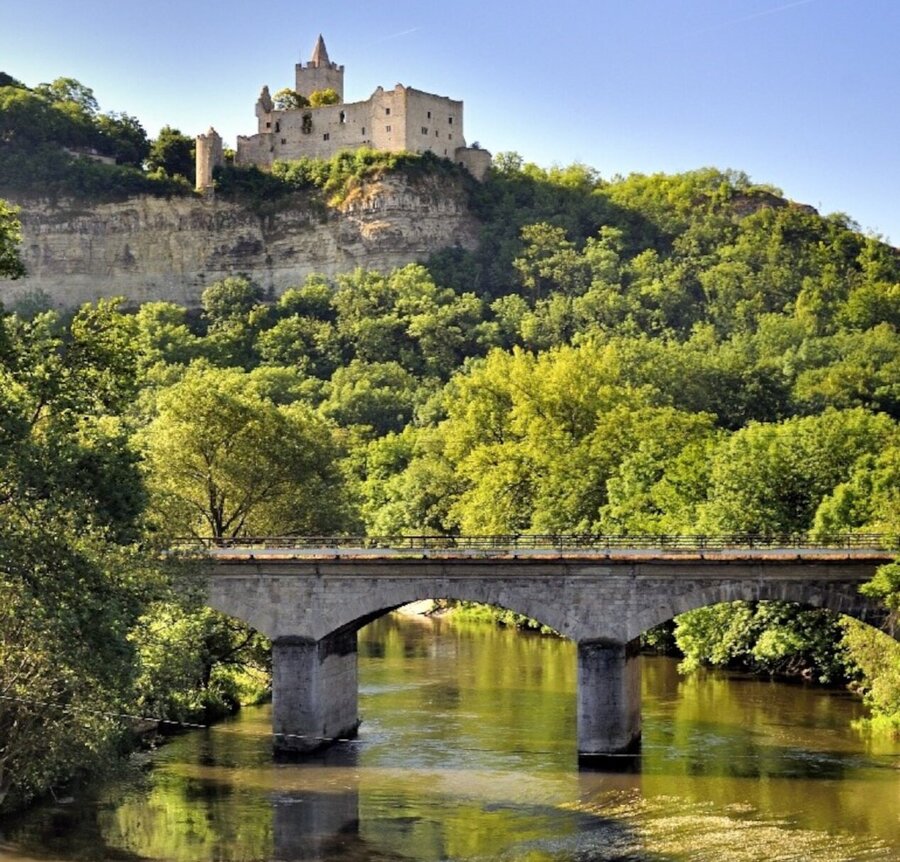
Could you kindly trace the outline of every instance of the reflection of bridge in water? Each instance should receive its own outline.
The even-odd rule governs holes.
[[[880,627],[886,620],[884,608],[860,595],[857,588],[897,554],[898,537],[853,535],[828,544],[814,544],[801,537],[711,536],[672,537],[530,536],[503,537],[279,538],[202,541],[185,547],[203,558],[208,604],[257,628],[273,640],[273,731],[276,750],[303,753],[353,734],[359,723],[357,704],[356,632],[368,622],[407,603],[428,598],[458,599],[500,606],[538,620],[578,643],[578,751],[583,758],[633,751],[640,739],[639,636],[645,631],[691,609],[727,601],[781,600],[843,613]]]

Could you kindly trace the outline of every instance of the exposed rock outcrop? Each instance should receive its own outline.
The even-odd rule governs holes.
[[[469,210],[466,193],[459,182],[439,176],[410,181],[397,174],[358,186],[336,209],[303,197],[265,212],[211,197],[161,198],[144,197],[89,207],[77,202],[50,203],[0,194],[20,206],[23,238],[21,254],[29,275],[21,281],[0,281],[0,301],[7,305],[28,292],[43,291],[60,307],[71,307],[103,297],[124,296],[130,304],[163,299],[189,306],[197,305],[204,287],[228,275],[245,274],[274,296],[303,281],[311,272],[332,276],[361,267],[384,271],[423,259],[446,247],[475,248],[480,226]]]

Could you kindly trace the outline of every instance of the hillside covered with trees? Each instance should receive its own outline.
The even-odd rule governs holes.
[[[5,310],[0,321],[0,432],[3,436],[0,506],[0,798],[20,803],[124,744],[125,714],[160,715],[176,720],[222,711],[265,691],[266,649],[259,636],[197,605],[158,559],[177,535],[224,537],[271,533],[752,533],[833,536],[847,532],[900,534],[900,253],[839,214],[823,216],[738,173],[706,169],[683,174],[604,178],[583,165],[545,170],[506,153],[469,196],[483,227],[478,251],[447,250],[429,261],[382,274],[361,269],[334,280],[314,276],[272,300],[247,279],[231,278],[208,287],[200,313],[168,303],[147,303],[134,310],[103,301],[66,316],[41,307],[40,296]],[[900,720],[900,648],[883,634],[824,612],[784,605],[735,603],[689,612],[654,639],[673,637],[689,668],[704,663],[792,673],[857,687],[886,726]],[[229,169],[222,193],[271,193],[298,176],[332,177],[332,168],[283,165],[269,177]],[[0,211],[0,265],[5,275],[18,275],[14,213]],[[887,566],[869,589],[896,610],[900,593],[898,566]],[[430,170],[429,163],[406,155],[399,169]],[[50,99],[15,85],[14,100]]]

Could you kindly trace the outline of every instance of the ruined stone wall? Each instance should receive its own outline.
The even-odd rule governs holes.
[[[60,307],[71,307],[103,297],[124,296],[131,304],[162,299],[190,306],[198,304],[203,289],[213,282],[230,275],[245,274],[276,296],[314,272],[331,277],[361,267],[385,271],[420,260],[445,247],[476,247],[479,225],[468,209],[463,187],[444,178],[431,178],[411,184],[397,175],[357,187],[340,208],[326,210],[301,202],[266,215],[210,196],[164,199],[145,197],[89,207],[18,199],[0,189],[0,195],[20,205],[23,237],[20,251],[29,276],[17,281],[0,280],[0,301],[8,305],[29,292],[43,291]]]
[[[458,148],[453,155],[453,159],[468,170],[476,180],[482,181],[485,177],[492,164],[492,157],[489,151],[483,149],[470,147]]]
[[[406,133],[405,150],[418,153],[430,151],[440,156],[452,159],[456,150],[461,147],[465,147],[463,128],[463,106],[462,102],[412,89],[406,88],[406,111],[405,115]]]
[[[246,167],[255,166],[262,168],[270,168],[275,158],[274,153],[274,133],[264,133],[251,136],[238,136],[235,159],[237,165]]]
[[[398,84],[391,91],[378,87],[369,99],[363,102],[282,111],[272,110],[259,114],[260,134],[237,138],[236,164],[245,166],[254,165],[268,169],[275,160],[294,160],[306,157],[327,159],[342,150],[367,147],[390,152],[407,151],[417,153],[429,151],[464,165],[480,180],[491,160],[486,150],[468,158],[463,128],[463,102],[427,93]]]
[[[361,102],[286,111],[273,111],[271,115],[272,131],[270,138],[272,147],[272,160],[294,160],[305,157],[316,158],[329,158],[339,150],[354,149],[369,145],[370,119],[370,107],[368,102]]]
[[[370,105],[372,131],[371,138],[373,147],[379,150],[390,151],[401,151],[405,149],[406,111],[405,88],[398,84],[394,89],[388,91],[379,86],[368,101]]]

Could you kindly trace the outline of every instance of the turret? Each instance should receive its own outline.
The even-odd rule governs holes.
[[[202,192],[210,191],[214,188],[213,175],[214,168],[224,163],[224,153],[222,137],[211,126],[206,134],[198,135],[195,142],[196,158],[196,190]]]
[[[295,89],[297,93],[308,98],[313,92],[331,88],[337,92],[342,102],[344,98],[344,66],[331,62],[322,35],[320,34],[313,50],[309,63],[305,65],[300,63],[295,66]]]

